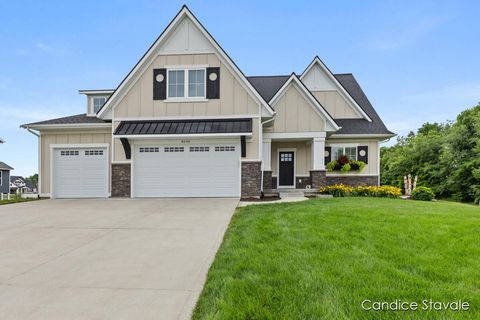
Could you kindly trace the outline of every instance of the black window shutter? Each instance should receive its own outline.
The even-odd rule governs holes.
[[[325,165],[330,162],[332,161],[331,148],[330,146],[326,146],[325,149]]]
[[[368,164],[368,146],[358,146],[357,149],[357,160],[361,161],[367,164]]]
[[[241,157],[246,157],[246,138],[245,136],[241,136]]]
[[[166,98],[166,69],[162,68],[163,69],[154,69],[153,72],[153,100],[165,100]]]
[[[207,92],[206,93],[206,98],[209,99],[219,99],[220,97],[220,69],[221,68],[217,67],[206,68],[206,82],[207,80],[206,88]]]

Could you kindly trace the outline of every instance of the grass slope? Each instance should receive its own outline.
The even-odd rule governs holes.
[[[16,199],[4,200],[0,200],[0,205],[11,204],[24,202],[40,200],[36,198],[25,198],[27,199],[21,198],[14,198]]]
[[[193,314],[193,319],[431,319],[480,319],[480,208],[456,203],[407,201],[394,199],[362,198],[335,198],[326,200],[310,200],[305,202],[245,207],[237,210],[221,247],[209,272],[206,284]],[[461,312],[443,311],[363,311],[360,304],[365,298],[374,301],[393,301],[397,299],[420,302],[424,299],[447,302],[462,299],[470,303],[470,310]]]

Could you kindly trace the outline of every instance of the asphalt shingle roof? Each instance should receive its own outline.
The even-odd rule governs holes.
[[[55,124],[88,124],[93,123],[91,124],[100,123],[109,123],[105,121],[100,119],[93,116],[93,117],[88,116],[84,113],[85,114],[80,114],[64,117],[53,119],[38,122],[26,124],[22,126],[42,125]]]
[[[282,86],[286,82],[290,76],[288,75],[281,75],[279,76],[254,76],[246,77],[249,81],[263,98],[268,102],[269,102]]]

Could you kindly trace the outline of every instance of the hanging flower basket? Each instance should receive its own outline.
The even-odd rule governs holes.
[[[327,164],[327,169],[330,173],[331,172],[337,171],[341,173],[356,172],[360,172],[364,169],[365,165],[365,163],[361,161],[353,160],[349,160],[347,156],[342,156],[337,160],[332,161]]]

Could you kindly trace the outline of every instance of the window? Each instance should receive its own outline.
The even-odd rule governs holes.
[[[175,99],[178,98],[206,98],[206,69],[181,69],[179,70],[168,70],[167,89],[167,97]]]
[[[189,70],[188,75],[188,96],[191,97],[204,97],[205,95],[205,70]]]
[[[86,150],[85,153],[86,156],[101,155],[103,155],[103,150]]]
[[[184,147],[165,147],[164,150],[164,152],[184,152]]]
[[[96,113],[100,110],[100,109],[105,103],[107,99],[107,97],[94,97],[93,100],[93,112]]]
[[[194,146],[190,147],[189,146],[189,151],[192,152],[209,152],[209,147],[207,146],[198,146],[192,147]]]
[[[62,150],[60,153],[61,156],[77,156],[79,155],[79,151],[77,150]]]
[[[168,73],[168,97],[174,98],[179,97],[184,97],[185,95],[185,71],[183,70],[169,70]]]
[[[140,153],[155,153],[159,152],[159,147],[140,147],[139,150]]]
[[[337,160],[341,157],[345,155],[348,159],[352,160],[356,160],[357,158],[357,148],[355,147],[344,147],[334,146],[336,147],[332,147],[332,160]]]
[[[222,152],[235,151],[235,146],[215,146],[215,152]]]
[[[290,153],[281,153],[280,156],[280,161],[283,162],[289,162],[293,161],[293,155]]]

